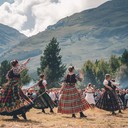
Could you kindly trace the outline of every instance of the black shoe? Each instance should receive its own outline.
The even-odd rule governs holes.
[[[76,115],[74,114],[72,114],[72,118],[76,118]]]
[[[112,115],[116,115],[116,113],[114,112],[112,112]]]
[[[50,112],[53,113],[54,113],[53,109],[50,109]]]
[[[20,119],[16,116],[18,115],[13,115],[13,119],[15,120],[19,120]]]
[[[123,114],[124,113],[120,110],[119,109],[119,113]]]
[[[42,112],[45,113],[45,111],[46,110],[42,109]]]
[[[25,112],[24,114],[23,112],[22,117],[25,119],[23,120],[27,120]]]
[[[84,112],[80,112],[80,118],[86,118],[87,116],[82,113]]]

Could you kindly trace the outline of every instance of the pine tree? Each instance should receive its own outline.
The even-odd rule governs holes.
[[[6,75],[8,71],[9,71],[11,67],[10,63],[6,60],[2,62],[0,68],[0,86],[3,86],[1,85],[7,82]]]
[[[117,71],[118,68],[119,70],[120,64],[119,58],[114,55],[112,55],[109,60],[109,64],[111,71],[111,75],[112,73],[114,77]]]
[[[128,67],[128,50],[125,49],[125,50],[122,55],[121,57],[121,61],[122,63],[127,65]]]
[[[86,62],[85,63],[83,67],[84,75],[84,81],[87,86],[88,83],[97,84],[95,77],[94,68],[94,63],[89,60]]]
[[[21,80],[23,84],[24,85],[30,82],[31,81],[31,77],[29,76],[28,71],[27,69],[26,69],[22,71],[21,76]]]
[[[42,57],[41,55],[40,62],[40,68],[37,69],[38,75],[43,72],[43,74],[44,72],[47,78],[49,88],[53,86],[56,86],[57,83],[64,74],[64,73],[66,69],[65,70],[65,65],[62,64],[62,56],[60,55],[59,54],[61,50],[59,47],[59,44],[55,38],[54,37],[46,47],[44,51],[44,55]]]

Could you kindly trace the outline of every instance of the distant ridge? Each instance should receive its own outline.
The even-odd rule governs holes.
[[[10,49],[14,46],[18,44],[19,44],[19,42],[27,38],[24,34],[22,34],[17,30],[13,28],[6,25],[0,23],[0,54],[1,54],[6,51]]]
[[[40,60],[39,61],[40,56],[45,48],[45,47],[50,41],[55,36],[60,44],[63,63],[67,64],[71,64],[78,66],[78,67],[82,65],[85,61],[89,59],[93,60],[102,58],[107,60],[112,54],[120,56],[123,53],[124,49],[128,49],[128,0],[111,0],[113,1],[109,1],[98,7],[93,9],[86,10],[68,17],[62,19],[57,22],[56,24],[48,26],[46,30],[37,34],[37,35],[31,37],[26,39],[23,41],[9,52],[9,54],[4,55],[4,58],[9,60],[15,58],[20,58],[20,60],[22,60],[28,57],[32,57],[33,58],[30,65],[32,67],[34,66],[35,68],[39,66]],[[33,69],[32,70],[32,72],[36,72]],[[35,54],[32,53],[35,52]]]

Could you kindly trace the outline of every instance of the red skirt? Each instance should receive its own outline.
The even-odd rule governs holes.
[[[89,104],[79,92],[75,86],[76,85],[65,85],[63,89],[62,93],[58,106],[58,113],[67,114],[74,114],[79,112],[83,112],[82,111],[87,109],[91,107],[90,106]]]

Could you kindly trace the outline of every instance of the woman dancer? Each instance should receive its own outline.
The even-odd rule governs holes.
[[[89,83],[86,89],[86,97],[85,98],[90,105],[92,105],[93,108],[95,104],[94,95],[94,88],[93,88],[91,83]]]
[[[61,89],[61,96],[58,107],[58,113],[67,114],[72,114],[72,117],[75,118],[76,118],[75,113],[80,113],[80,118],[86,117],[83,113],[82,111],[87,109],[91,107],[90,106],[86,100],[84,98],[79,92],[76,88],[75,85],[78,79],[80,82],[82,79],[82,75],[83,74],[79,73],[80,77],[77,76],[74,72],[74,67],[72,66],[71,65],[68,69],[69,72],[65,78],[63,85]]]
[[[39,90],[38,96],[37,97],[34,101],[34,107],[38,109],[42,109],[42,112],[45,113],[45,110],[43,109],[48,108],[50,108],[50,112],[53,113],[54,113],[53,109],[54,107],[54,103],[50,97],[47,93],[46,90],[47,92],[46,88],[47,82],[45,79],[45,75],[41,74],[40,77],[40,79],[38,83],[33,86],[37,86],[38,85],[40,89]]]
[[[114,92],[112,84],[114,84],[111,80],[111,78],[109,74],[106,74],[105,77],[105,79],[103,83],[105,88],[105,91],[100,98],[96,104],[97,107],[104,110],[112,112],[113,115],[117,114],[115,112],[115,111],[120,109],[120,108],[117,98],[116,93]]]
[[[26,116],[26,112],[32,107],[32,101],[26,96],[24,94],[21,89],[21,84],[20,77],[20,73],[25,69],[26,65],[29,61],[29,58],[27,61],[20,65],[19,64],[18,60],[14,60],[11,62],[12,68],[7,74],[6,76],[8,80],[8,82],[4,88],[5,88],[4,90],[4,94],[1,100],[0,105],[0,115],[4,115],[13,116],[13,119],[18,119],[17,115],[21,114],[24,119],[27,120]]]

